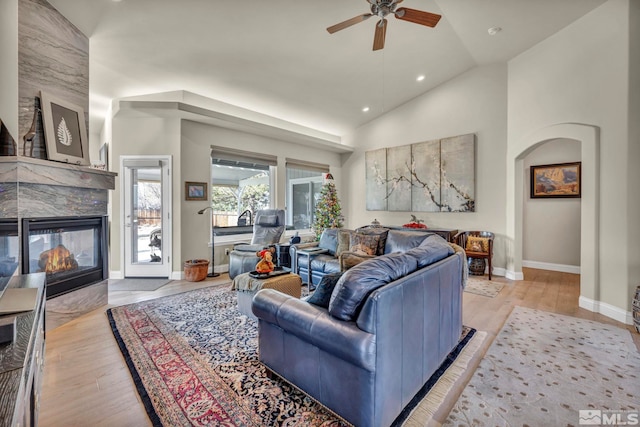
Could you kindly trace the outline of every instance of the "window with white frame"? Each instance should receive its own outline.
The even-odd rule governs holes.
[[[323,182],[323,174],[329,172],[329,166],[315,163],[290,159],[286,159],[286,219],[287,227],[298,230],[311,229],[313,222],[316,203],[319,197]]]
[[[277,161],[275,156],[266,155],[219,147],[212,147],[211,158],[211,201],[213,213],[213,227],[216,228],[251,226],[258,210],[271,208],[274,204],[272,187],[275,180],[275,168]],[[251,233],[251,229],[248,227],[244,232]],[[236,230],[238,234],[244,230]]]

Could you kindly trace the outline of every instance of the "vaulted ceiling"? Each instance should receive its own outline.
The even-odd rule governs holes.
[[[329,26],[369,11],[368,0],[121,0],[47,0],[90,38],[90,121],[93,132],[101,129],[110,99],[177,90],[185,90],[336,135],[342,135],[475,66],[506,61],[551,35],[605,2],[601,0],[406,0],[401,6],[441,14],[442,18],[434,29],[389,17],[385,49],[373,52],[372,47],[376,19],[371,19],[331,35],[325,30]],[[487,33],[493,26],[501,29],[495,36]],[[419,82],[415,79],[420,75],[426,76]]]

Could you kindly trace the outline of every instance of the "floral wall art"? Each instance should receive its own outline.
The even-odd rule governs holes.
[[[412,211],[417,212],[475,212],[475,134],[463,135],[402,146],[379,149],[365,153],[366,179],[366,210]]]

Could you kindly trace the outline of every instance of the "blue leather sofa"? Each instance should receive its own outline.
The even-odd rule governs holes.
[[[349,251],[349,243],[347,234],[346,247],[341,247],[341,239],[345,237],[344,233],[374,234],[379,236],[379,246],[374,256],[387,254],[398,251],[403,251],[419,245],[426,237],[434,234],[429,231],[406,229],[391,229],[383,227],[372,228],[368,227],[362,227],[355,230],[329,228],[324,230],[319,241],[315,242],[295,244],[290,246],[290,257],[292,261],[292,270],[300,275],[303,282],[313,285],[318,284],[325,275],[345,271],[352,266],[354,254]],[[302,252],[310,249],[324,249],[325,252],[308,256]],[[366,256],[359,255],[363,260]],[[345,262],[346,257],[350,259]]]
[[[259,320],[259,359],[267,368],[304,391],[355,426],[370,427],[389,426],[440,365],[459,340],[462,328],[462,296],[465,267],[464,250],[455,250],[439,236],[431,235],[418,246],[403,252],[395,252],[369,259],[353,267],[342,275],[335,286],[327,308],[268,289],[259,291],[252,301],[252,311]]]

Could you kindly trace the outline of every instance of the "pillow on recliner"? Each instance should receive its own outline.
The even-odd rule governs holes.
[[[306,301],[315,305],[323,307],[328,308],[331,296],[334,289],[338,281],[342,275],[341,271],[340,273],[333,273],[323,276],[312,295],[307,298]]]
[[[257,224],[263,226],[277,226],[278,224],[278,216],[276,215],[262,215],[257,219]]]
[[[336,318],[348,321],[355,320],[367,296],[376,289],[410,273],[417,270],[417,258],[400,253],[392,253],[367,260],[353,267],[345,272],[336,285],[330,299],[329,308],[329,313]]]

